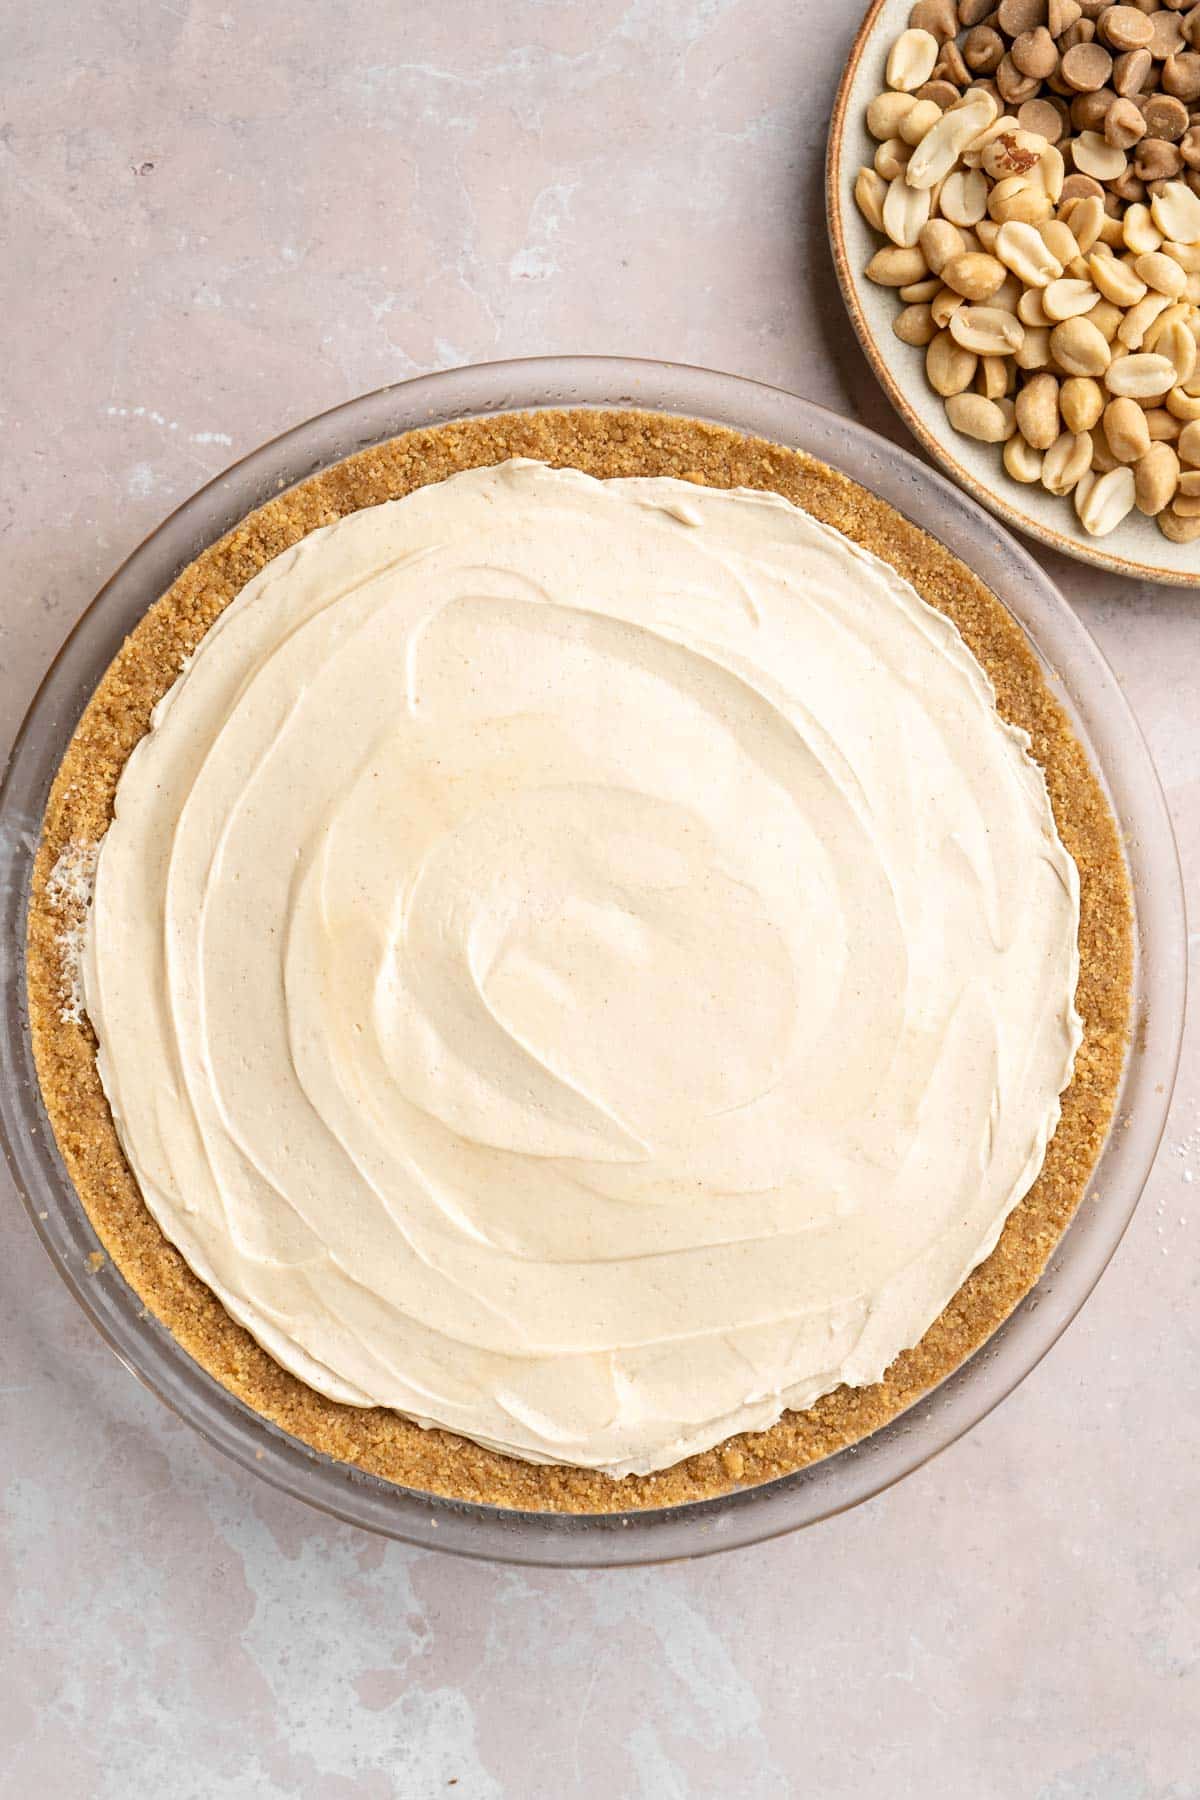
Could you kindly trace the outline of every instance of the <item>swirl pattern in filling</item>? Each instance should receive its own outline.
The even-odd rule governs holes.
[[[777,496],[650,479],[608,481],[521,460],[462,474],[319,530],[266,567],[216,621],[127,764],[100,857],[84,952],[84,992],[119,1138],[151,1212],[191,1265],[279,1363],[340,1402],[384,1405],[520,1457],[645,1474],[844,1384],[869,1384],[922,1335],[995,1239],[1039,1170],[1076,1052],[1078,884],[1025,737],[999,718],[988,678],[953,626],[890,567]]]

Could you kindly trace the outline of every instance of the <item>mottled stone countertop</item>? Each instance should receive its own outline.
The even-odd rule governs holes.
[[[1193,1028],[1158,1168],[1123,1246],[1079,1321],[1011,1400],[951,1450],[875,1502],[803,1535],[703,1563],[626,1573],[515,1572],[407,1550],[331,1522],[238,1473],[132,1381],[73,1307],[0,1175],[0,1794],[6,1799],[280,1800],[286,1796],[557,1800],[561,1796],[976,1800],[1200,1800],[1200,1044]],[[4,352],[0,391],[0,754],[52,652],[103,579],[177,501],[263,438],[363,390],[433,367],[554,350],[637,353],[729,369],[796,389],[901,438],[846,327],[824,238],[820,180],[828,108],[860,7],[831,0],[307,0],[11,1],[4,13],[0,151]],[[1053,571],[1114,664],[1151,744],[1169,796],[1193,893],[1200,878],[1200,618],[1195,594],[1133,586],[1057,561]]]

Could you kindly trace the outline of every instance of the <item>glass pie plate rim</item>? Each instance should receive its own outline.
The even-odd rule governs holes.
[[[182,504],[124,562],[83,613],[34,695],[0,785],[0,1145],[43,1246],[78,1303],[126,1366],[177,1414],[245,1469],[335,1517],[414,1545],[492,1560],[576,1567],[630,1565],[699,1556],[768,1539],[847,1510],[906,1476],[975,1425],[1027,1375],[1077,1314],[1114,1252],[1148,1177],[1166,1120],[1182,1034],[1186,947],[1182,883],[1171,823],[1150,754],[1113,673],[1064,598],[1005,528],[947,480],[872,431],[780,388],[696,367],[616,357],[558,356],[476,365],[422,376],[370,392],[299,424],[250,453]],[[109,1260],[95,1270],[88,1258],[101,1246],[59,1159],[34,1072],[24,997],[25,900],[46,793],[80,713],[128,629],[187,563],[253,508],[322,467],[412,428],[516,410],[571,406],[643,409],[699,418],[806,450],[857,480],[932,533],[986,580],[1023,627],[1103,780],[1125,835],[1137,915],[1133,1030],[1114,1122],[1085,1200],[1037,1285],[980,1350],[931,1393],[863,1442],[797,1473],[708,1501],[675,1507],[601,1515],[530,1513],[447,1500],[401,1487],[320,1455],[253,1412],[195,1364],[141,1302]]]

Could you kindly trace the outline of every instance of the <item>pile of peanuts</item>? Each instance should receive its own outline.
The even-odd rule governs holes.
[[[1193,0],[998,0],[918,0],[886,60],[887,89],[870,102],[865,122],[877,145],[873,165],[859,169],[853,192],[864,218],[889,241],[871,259],[865,273],[904,303],[893,326],[902,342],[925,349],[925,371],[956,431],[999,446],[1008,476],[1071,499],[1083,529],[1103,537],[1138,507],[1175,543],[1200,538],[1200,5]]]

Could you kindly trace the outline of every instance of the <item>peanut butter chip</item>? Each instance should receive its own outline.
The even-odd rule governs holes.
[[[1001,0],[997,14],[997,20],[1001,30],[1011,38],[1016,38],[1024,32],[1030,31],[1046,23],[1046,0]]]
[[[1200,97],[1200,55],[1193,51],[1189,51],[1169,56],[1163,64],[1161,81],[1162,87],[1166,93],[1188,103]]]
[[[1082,17],[1082,9],[1077,0],[1049,0],[1047,12],[1047,25],[1052,36],[1057,40]]]
[[[1178,13],[1164,9],[1149,14],[1152,36],[1148,47],[1153,58],[1159,61],[1183,49],[1186,41],[1184,30]]]
[[[1093,41],[1096,35],[1095,25],[1090,18],[1081,18],[1064,33],[1058,41],[1061,53],[1080,44]]]
[[[1014,41],[1011,53],[1014,64],[1026,76],[1044,79],[1053,73],[1058,65],[1058,50],[1046,27],[1038,27],[1031,31],[1023,33]]]
[[[1098,29],[1105,42],[1118,51],[1149,47],[1154,35],[1154,29],[1146,14],[1132,6],[1114,5],[1107,8],[1099,17]]]
[[[933,80],[922,85],[916,92],[915,97],[920,100],[931,100],[943,111],[955,105],[961,97],[958,90],[950,83],[942,80]]]
[[[1102,198],[1104,190],[1099,182],[1091,176],[1076,171],[1065,179],[1060,199],[1060,204],[1092,197]]]
[[[1002,60],[995,77],[997,88],[1005,102],[1014,106],[1035,95],[1040,84],[1037,78],[1021,74],[1010,54]]]
[[[946,79],[958,87],[965,87],[970,83],[971,75],[955,42],[951,40],[942,46],[941,55],[934,71],[934,76]]]
[[[1024,102],[1019,109],[1017,116],[1019,126],[1024,130],[1043,136],[1049,144],[1056,144],[1062,136],[1064,128],[1063,116],[1049,100],[1039,98]]]
[[[1188,130],[1189,118],[1186,106],[1176,96],[1165,94],[1155,94],[1147,97],[1142,106],[1147,133],[1152,137],[1173,143],[1179,141]]]
[[[989,27],[979,26],[967,33],[962,46],[962,55],[968,69],[977,74],[993,74],[998,67],[1005,53],[1004,41],[998,32]]]
[[[909,26],[927,31],[941,43],[953,38],[958,31],[958,22],[953,0],[916,0],[909,17]]]
[[[1152,59],[1149,50],[1137,49],[1120,54],[1114,61],[1112,84],[1117,94],[1126,97],[1134,97],[1144,88],[1151,75]]]
[[[1132,101],[1118,97],[1107,110],[1104,120],[1103,130],[1106,141],[1111,145],[1124,150],[1130,149],[1147,134],[1148,124],[1141,111]]]
[[[1070,120],[1074,131],[1102,130],[1109,110],[1117,97],[1111,87],[1104,87],[1096,91],[1077,95],[1070,105]]]
[[[1177,145],[1156,137],[1146,137],[1138,146],[1134,159],[1134,168],[1136,176],[1145,183],[1168,180],[1179,174],[1182,164],[1182,157]]]
[[[1069,87],[1078,92],[1090,92],[1103,88],[1108,81],[1113,69],[1112,59],[1108,51],[1094,42],[1075,45],[1065,53],[1060,64],[1062,77]]]

